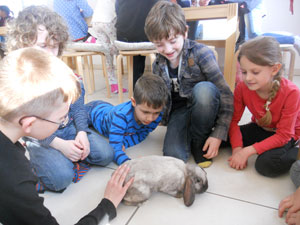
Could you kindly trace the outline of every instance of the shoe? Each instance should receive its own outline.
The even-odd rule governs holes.
[[[111,92],[115,94],[118,94],[119,92],[118,88],[118,84],[113,84],[109,85],[111,86]],[[123,89],[123,93],[129,92],[128,91],[128,90],[124,88]]]
[[[202,168],[206,168],[210,166],[212,163],[212,159],[208,159],[203,156],[204,152],[203,150],[202,152],[203,144],[199,143],[199,141],[192,140],[191,147],[191,152],[194,157],[196,164]]]

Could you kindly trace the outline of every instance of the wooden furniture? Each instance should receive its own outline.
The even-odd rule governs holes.
[[[280,46],[283,56],[283,62],[284,62],[286,58],[286,54],[287,52],[290,53],[289,66],[288,75],[288,79],[292,81],[293,81],[294,70],[295,64],[295,56],[296,54],[294,46],[291,44],[280,44]]]
[[[64,52],[61,57],[64,62],[71,68],[73,68],[74,67],[72,64],[72,60],[74,60],[75,64],[75,70],[77,74],[82,76],[84,84],[87,90],[87,94],[92,94],[95,90],[94,71],[92,57],[94,55],[100,55],[102,60],[102,67],[106,85],[107,91],[107,97],[110,97],[110,89],[107,72],[106,67],[106,58],[104,54],[105,53],[97,52],[83,52],[73,51],[71,52]]]
[[[128,92],[129,98],[133,96],[133,56],[141,55],[144,56],[149,56],[150,58],[151,65],[155,60],[156,56],[154,55],[158,52],[155,50],[129,50],[131,51],[120,50],[118,55],[117,58],[117,70],[118,82],[119,98],[119,102],[122,103],[123,101],[123,94],[122,69],[122,58],[125,57],[127,58],[128,79]],[[152,65],[151,68],[152,70]]]
[[[209,20],[212,19],[226,19],[226,32],[223,39],[209,40],[196,40],[199,42],[207,45],[211,45],[217,47],[225,47],[224,72],[224,77],[229,86],[233,92],[235,85],[236,67],[232,65],[234,60],[235,45],[238,34],[238,6],[237,2],[232,4],[226,4],[206,6],[197,7],[183,8],[185,15],[187,21]],[[216,26],[216,30],[218,29]]]
[[[2,26],[1,28],[0,26],[0,34],[1,36],[5,36],[7,32],[7,27],[6,26]]]

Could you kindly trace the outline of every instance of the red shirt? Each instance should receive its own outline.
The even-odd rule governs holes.
[[[298,87],[290,81],[282,77],[280,84],[280,88],[275,97],[269,106],[272,117],[272,121],[268,128],[276,128],[276,133],[263,141],[255,143],[253,146],[256,150],[258,154],[262,154],[265,151],[285,145],[292,138],[298,140],[300,136],[300,92]],[[262,99],[256,92],[248,89],[244,82],[240,82],[237,86],[234,92],[234,112],[229,131],[229,135],[232,148],[243,147],[242,136],[238,124],[243,114],[245,107],[247,107],[252,114],[251,122],[255,122],[265,115],[266,111],[264,108],[264,104],[266,103],[266,99]]]

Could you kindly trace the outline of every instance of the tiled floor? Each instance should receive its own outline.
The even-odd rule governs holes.
[[[177,199],[162,193],[154,193],[149,200],[139,207],[126,206],[121,203],[117,210],[118,216],[111,223],[111,225],[163,225],[167,224],[178,225],[274,225],[285,224],[284,219],[277,217],[277,208],[281,199],[293,192],[295,188],[287,174],[275,179],[267,178],[257,174],[254,168],[255,157],[251,157],[248,163],[248,167],[242,171],[236,171],[228,166],[227,160],[230,155],[230,149],[221,149],[219,155],[214,161],[211,167],[206,169],[208,177],[209,185],[208,191],[197,196],[194,203],[191,207],[185,207],[182,199]],[[98,167],[93,167],[83,178],[79,183],[71,184],[64,193],[59,194],[47,192],[41,196],[45,196],[45,204],[49,208],[60,224],[67,225],[73,224],[80,218],[94,208],[102,198],[106,184],[116,166],[113,162],[108,167],[104,168]],[[138,145],[127,150],[127,154],[132,158],[155,154],[162,155],[162,145],[166,127],[158,127],[155,131],[148,136],[146,140]],[[99,99],[106,100],[114,104],[118,103],[117,95],[113,95],[111,99],[107,99],[105,96],[106,91],[103,78],[99,71],[96,71],[96,92],[88,97],[88,101]],[[249,120],[249,113],[246,112],[243,118],[243,123]],[[294,78],[294,80],[300,87],[300,76]]]

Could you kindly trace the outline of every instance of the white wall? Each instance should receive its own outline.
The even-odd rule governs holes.
[[[266,17],[264,17],[262,26],[262,30],[265,34],[265,32],[280,31],[284,31],[289,32],[295,35],[300,35],[300,0],[294,0],[294,14],[293,16],[289,10],[290,0],[263,0],[265,4],[266,13]],[[299,54],[296,54],[296,58],[295,73],[296,75],[300,75],[300,58]]]

